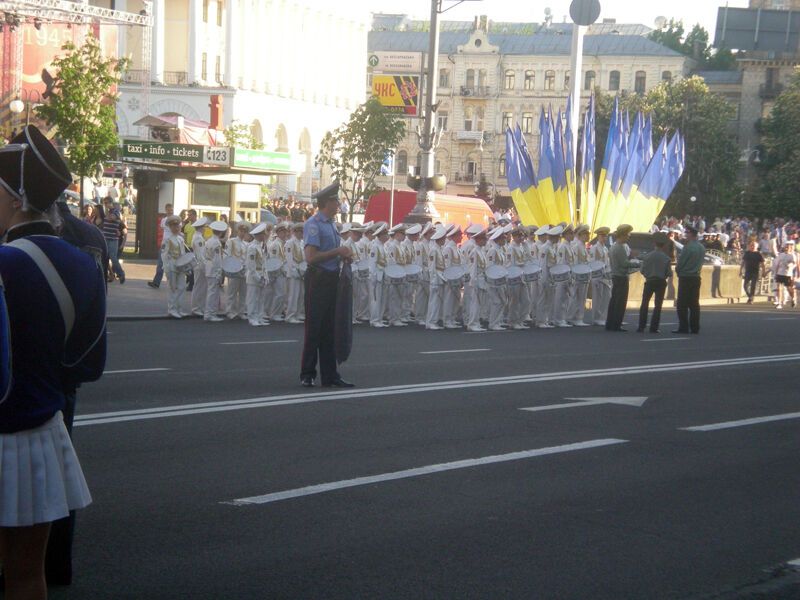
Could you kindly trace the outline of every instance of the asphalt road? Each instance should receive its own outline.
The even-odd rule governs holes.
[[[779,312],[763,307],[706,309],[701,335],[612,334],[596,328],[475,334],[404,329],[356,329],[354,354],[341,373],[359,386],[351,391],[306,390],[297,386],[303,328],[286,324],[254,329],[241,322],[210,324],[195,320],[110,323],[110,352],[107,376],[81,390],[74,438],[95,502],[78,516],[74,585],[51,591],[51,598],[530,598],[622,599],[799,598],[800,573],[787,564],[800,557],[800,470],[800,395],[798,391],[800,312]],[[666,311],[664,322],[675,323],[674,312]]]

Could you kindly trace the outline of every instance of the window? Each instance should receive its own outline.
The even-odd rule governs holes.
[[[203,22],[207,23],[208,22],[209,2],[211,0],[203,0]]]
[[[533,131],[533,126],[534,118],[532,112],[523,112],[522,115],[522,129],[523,133],[527,134],[531,134]]]
[[[436,113],[437,117],[437,129],[440,131],[448,131],[448,121],[449,113],[446,111],[439,111]]]
[[[663,72],[662,73],[662,81],[665,82],[672,82],[672,73],[669,71],[665,71]]]
[[[477,171],[477,162],[473,160],[468,160],[466,163],[466,172],[468,181],[473,181],[476,179]]]
[[[547,70],[545,73],[544,88],[547,91],[553,91],[555,88],[555,71],[551,70]]]
[[[207,53],[202,53],[201,66],[201,80],[206,81],[208,77],[208,69],[207,71],[208,63],[208,57]]]
[[[506,177],[506,159],[504,154],[500,156],[499,163],[499,176],[502,177]]]
[[[478,73],[478,78],[477,85],[480,87],[485,87],[487,84],[487,71],[484,69],[480,69]]]
[[[611,71],[609,75],[609,91],[620,91],[620,71]]]
[[[475,131],[483,131],[484,127],[484,109],[481,107],[477,107],[475,111]]]
[[[472,131],[474,123],[474,109],[471,105],[464,108],[464,131]]]
[[[508,128],[513,128],[513,124],[514,116],[513,112],[503,112],[502,117],[502,131],[505,132]]]
[[[475,73],[474,69],[468,69],[466,72],[466,76],[465,87],[470,88],[475,88]]]
[[[589,91],[594,90],[596,83],[596,71],[587,71],[585,76],[584,85],[584,90]]]
[[[635,92],[638,94],[644,94],[646,87],[646,73],[643,71],[637,71],[635,75]]]
[[[397,154],[395,162],[396,175],[401,176],[406,176],[408,173],[408,153],[404,150],[400,150]]]
[[[524,90],[534,90],[535,84],[535,71],[530,70],[525,71],[524,86]]]
[[[571,73],[572,72],[568,71],[565,73],[564,82],[564,89],[569,89],[571,80]]]
[[[439,78],[439,87],[445,88],[450,86],[449,77],[450,77],[450,73],[448,69],[440,69]]]
[[[218,27],[221,27],[223,24],[223,16],[224,0],[217,0],[217,4],[216,21]]]
[[[509,69],[505,71],[504,86],[504,90],[513,90],[515,87],[515,72]]]

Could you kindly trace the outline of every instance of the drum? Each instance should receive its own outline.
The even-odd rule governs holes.
[[[528,262],[523,268],[523,280],[527,283],[535,282],[539,280],[541,276],[542,268],[538,263],[534,262]]]
[[[359,279],[369,279],[369,261],[365,259],[354,263],[355,271]]]
[[[592,272],[590,265],[581,263],[583,264],[577,264],[572,267],[572,272],[576,281],[579,283],[587,283],[590,281]]]
[[[222,260],[222,270],[225,275],[230,278],[245,278],[245,267],[243,261],[235,257],[231,256]]]
[[[605,268],[605,263],[602,261],[593,261],[588,264],[591,271],[590,279],[594,280],[603,279],[606,266]]]
[[[191,271],[198,266],[198,262],[193,252],[189,252],[180,256],[175,262],[175,270],[180,273],[187,273]]]
[[[405,266],[406,277],[406,281],[410,283],[416,283],[421,279],[422,269],[419,265],[411,264]]]
[[[444,276],[449,285],[455,286],[459,286],[464,283],[465,275],[465,270],[462,266],[456,265],[447,268],[444,272]]]
[[[550,280],[555,283],[566,282],[570,280],[571,274],[571,269],[569,265],[563,264],[558,264],[550,268]]]
[[[301,277],[304,276],[307,270],[307,263],[304,261],[297,265],[298,272],[300,273]]]
[[[387,279],[389,284],[394,285],[399,285],[405,283],[405,278],[406,272],[404,266],[393,264],[386,267],[385,271],[385,275]]]
[[[283,265],[283,261],[277,258],[271,258],[266,261],[265,265],[265,269],[269,277],[272,278],[277,277],[280,273],[282,269]]]
[[[516,266],[510,266],[507,271],[507,284],[514,286],[521,285],[523,282],[523,268]]]
[[[504,267],[497,265],[492,265],[486,269],[486,276],[489,286],[494,287],[502,287],[506,285],[508,272]]]

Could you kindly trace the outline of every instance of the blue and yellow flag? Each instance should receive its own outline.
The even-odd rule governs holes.
[[[581,147],[580,196],[580,207],[578,217],[578,221],[591,225],[594,221],[597,206],[597,202],[594,173],[596,156],[595,121],[595,114],[594,95],[592,95],[589,102],[589,106],[584,117],[584,124]]]
[[[523,224],[527,224],[533,220],[531,212],[523,193],[522,185],[523,173],[522,158],[514,140],[514,136],[510,128],[506,132],[506,173],[509,189],[517,212]]]

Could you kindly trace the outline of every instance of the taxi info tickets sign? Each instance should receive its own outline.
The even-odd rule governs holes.
[[[409,117],[418,117],[419,90],[419,75],[384,75],[374,74],[372,80],[372,93],[388,111]]]

